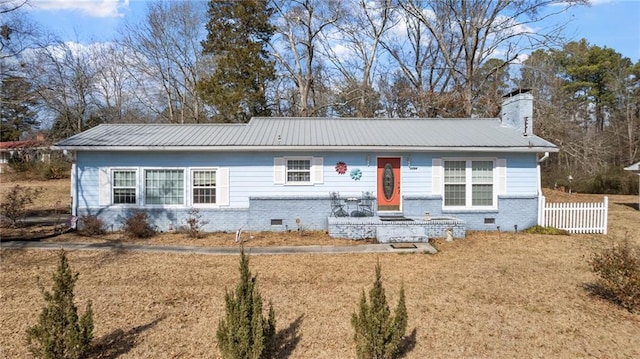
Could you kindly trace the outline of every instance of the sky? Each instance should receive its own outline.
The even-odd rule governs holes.
[[[143,0],[29,0],[31,5],[29,11],[34,21],[67,41],[75,41],[87,44],[96,41],[108,41],[116,36],[118,28],[123,21],[141,21],[146,11],[147,1]],[[591,0],[591,6],[574,8],[555,19],[559,21],[569,21],[564,35],[570,40],[586,38],[589,44],[613,49],[635,62],[640,61],[640,0]],[[173,0],[177,1],[205,1],[203,0]]]

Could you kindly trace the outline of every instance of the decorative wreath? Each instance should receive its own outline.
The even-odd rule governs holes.
[[[360,180],[362,176],[362,173],[360,169],[356,168],[357,169],[353,169],[350,173],[351,178],[356,181]]]
[[[345,162],[337,162],[335,169],[338,174],[345,174],[347,170],[347,166]]]

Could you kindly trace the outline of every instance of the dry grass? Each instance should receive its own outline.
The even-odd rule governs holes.
[[[371,287],[376,261],[380,261],[384,283],[390,303],[395,306],[401,284],[405,287],[409,319],[409,330],[415,333],[408,341],[407,358],[441,357],[446,358],[550,357],[559,358],[592,357],[621,358],[640,357],[640,314],[630,313],[589,294],[583,287],[595,279],[586,262],[592,252],[625,235],[640,245],[640,213],[625,205],[638,200],[632,196],[610,196],[610,235],[549,236],[505,233],[471,233],[467,239],[449,243],[438,241],[439,254],[370,254],[251,256],[251,270],[258,275],[258,285],[265,299],[272,301],[276,311],[281,348],[279,357],[302,358],[352,358],[355,354],[349,317],[356,310],[360,292]],[[231,256],[76,251],[68,254],[72,268],[81,273],[76,288],[76,299],[81,309],[88,298],[94,302],[96,344],[95,358],[218,358],[215,335],[218,321],[224,314],[224,290],[233,288],[238,278],[238,258]],[[55,266],[56,252],[35,250],[2,250],[0,261],[0,358],[28,357],[24,342],[24,330],[35,323],[43,302],[37,287],[38,276],[47,288]],[[571,195],[578,200],[599,200],[602,196]]]

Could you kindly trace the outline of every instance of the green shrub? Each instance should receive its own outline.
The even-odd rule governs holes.
[[[98,217],[93,215],[83,216],[79,218],[78,225],[78,233],[85,236],[90,236],[101,235],[106,233],[105,225],[103,221]]]
[[[592,255],[589,263],[593,272],[599,277],[598,286],[608,293],[604,297],[607,297],[623,307],[631,311],[640,309],[640,247],[630,244],[629,239],[625,238],[622,242]]]
[[[46,304],[40,314],[38,323],[27,330],[27,342],[31,351],[36,357],[56,359],[74,359],[83,357],[88,350],[93,336],[93,314],[90,300],[84,314],[79,318],[75,304],[73,290],[79,274],[72,274],[65,252],[61,249],[57,269],[53,276],[53,285],[52,292],[48,292],[41,288]]]
[[[553,227],[544,227],[539,225],[535,225],[524,230],[523,232],[525,233],[534,234],[555,235],[570,235],[568,234],[570,233],[565,230],[560,229]]]
[[[21,220],[26,216],[27,211],[26,209],[27,205],[32,204],[34,199],[44,190],[41,188],[35,188],[25,187],[18,185],[14,185],[8,192],[0,205],[0,214],[6,218],[11,226],[17,227],[21,224]]]
[[[228,359],[245,358],[257,359],[262,358],[269,358],[273,352],[275,341],[275,313],[270,303],[267,318],[263,314],[261,296],[256,287],[258,278],[251,276],[249,268],[249,259],[242,248],[240,255],[240,280],[234,292],[227,291],[225,298],[226,316],[219,323],[217,331],[218,346],[223,357]]]
[[[358,313],[353,313],[351,323],[355,330],[354,339],[356,346],[356,353],[358,358],[372,358],[379,359],[396,357],[405,334],[408,318],[405,302],[404,288],[401,289],[398,305],[392,318],[381,279],[381,269],[378,262],[375,269],[376,278],[372,288],[369,293],[369,304],[363,290]]]
[[[123,229],[127,236],[131,238],[143,239],[153,237],[156,233],[156,229],[150,225],[148,216],[147,212],[140,210],[136,210],[126,219],[124,225]]]

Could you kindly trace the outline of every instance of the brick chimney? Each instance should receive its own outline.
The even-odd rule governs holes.
[[[533,135],[533,96],[530,89],[518,89],[508,94],[503,96],[503,99],[501,113],[501,120],[503,124],[517,129],[525,136]]]

